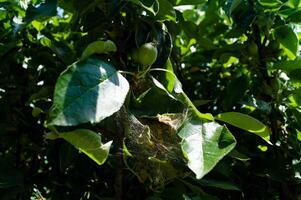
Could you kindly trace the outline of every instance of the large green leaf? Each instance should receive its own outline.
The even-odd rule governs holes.
[[[199,179],[209,172],[218,162],[220,160],[234,148],[236,144],[236,140],[230,132],[225,126],[222,126],[215,122],[204,123],[203,121],[198,118],[192,118],[185,123],[182,127],[178,134],[183,140],[181,144],[183,153],[188,160],[188,167],[196,174],[196,178]]]
[[[131,109],[133,113],[138,116],[142,116],[144,115],[151,116],[155,116],[158,114],[171,113],[182,112],[184,108],[183,104],[172,96],[165,90],[164,86],[161,85],[161,88],[157,80],[157,85],[155,84],[137,97],[136,101],[132,102]]]
[[[298,8],[299,7],[301,2],[299,1],[301,0],[288,0],[286,3],[286,5],[292,8]]]
[[[296,89],[298,90],[294,90],[290,96],[288,98],[290,102],[290,104],[291,106],[296,107],[301,106],[301,89]]]
[[[289,11],[292,11],[288,13],[287,16],[286,15],[288,21],[295,23],[300,23],[301,21],[301,10],[292,9]],[[286,14],[285,12],[284,16]]]
[[[288,61],[285,61],[274,63],[273,67],[277,69],[281,69],[287,72],[292,72],[290,71],[301,69],[301,58],[298,57],[297,59]]]
[[[117,49],[116,45],[110,40],[106,40],[108,41],[96,41],[89,44],[86,48],[82,54],[81,59],[85,59],[89,57],[94,54],[100,54],[110,52],[115,52]]]
[[[157,14],[157,18],[161,20],[167,20],[176,21],[176,14],[174,9],[171,3],[168,2],[170,1],[162,0],[158,0],[159,4],[159,10]]]
[[[112,65],[97,58],[88,58],[90,59],[75,63],[68,67],[60,76],[57,81],[54,94],[54,100],[52,108],[49,114],[48,125],[67,126],[72,126],[88,122],[97,123],[115,113],[120,109],[124,102],[129,89],[129,85],[127,81],[120,73],[116,71]]]
[[[242,0],[233,0],[231,3],[231,5],[228,12],[229,12],[229,15],[233,15],[231,14],[239,7],[242,2]]]
[[[26,11],[26,15],[25,20],[27,21],[31,21],[35,19],[38,19],[42,17],[48,17],[55,16],[57,13],[57,0],[46,0],[45,3],[43,3],[36,7],[31,5],[30,5]]]
[[[185,93],[182,88],[182,84],[181,83],[177,78],[175,74],[171,71],[170,70],[162,69],[154,68],[156,69],[152,69],[152,70],[164,72],[174,77],[173,79],[169,78],[169,80],[165,80],[164,83],[166,85],[164,85],[155,79],[154,78],[152,79],[155,85],[159,88],[165,91],[170,97],[179,101],[189,109],[191,113],[195,116],[206,120],[212,121],[215,119],[214,118],[211,113],[201,113],[195,106],[189,98]],[[165,88],[168,86],[170,88]],[[169,82],[172,81],[172,83]]]
[[[248,115],[236,112],[228,112],[226,113],[222,113],[217,115],[216,119],[230,124],[234,126],[247,131],[255,134],[259,136],[266,141],[269,142],[270,136],[270,132],[269,128],[258,120]]]
[[[162,80],[163,86],[164,84],[168,92],[172,92],[175,86],[176,77],[173,75],[174,73],[172,64],[170,58],[168,58],[167,61],[164,66],[166,69],[167,70],[171,72],[172,73],[164,73],[164,77],[163,75]]]
[[[299,41],[298,38],[297,34],[294,31],[290,26],[286,26],[284,25],[275,29],[275,33],[276,37],[279,41],[281,45],[287,55],[290,59],[294,59],[296,56],[298,52]]]
[[[54,133],[46,134],[45,138],[50,139],[55,139],[60,138],[64,139],[74,146],[76,148],[87,155],[99,165],[103,164],[106,160],[108,156],[112,141],[110,141],[104,144],[102,143],[100,134],[98,134],[90,130],[84,129],[78,129],[70,132]]]

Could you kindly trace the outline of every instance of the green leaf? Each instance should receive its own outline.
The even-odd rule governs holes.
[[[170,58],[168,58],[166,63],[165,66],[166,70],[170,71],[172,73],[164,73],[164,77],[162,78],[163,86],[164,84],[168,92],[172,92],[174,88],[175,84],[176,78],[173,74],[174,74],[172,63],[171,64]]]
[[[172,4],[165,0],[158,0],[159,6],[159,10],[157,14],[157,18],[160,20],[167,20],[174,21],[175,23],[176,19],[176,14],[174,9],[172,5]]]
[[[299,57],[294,60],[286,61],[285,61],[274,63],[273,67],[276,69],[280,69],[286,72],[292,72],[290,71],[301,69],[301,58]]]
[[[283,3],[279,0],[259,0],[259,2],[262,6],[269,7],[278,7],[282,5]]]
[[[80,151],[84,153],[98,164],[101,165],[105,162],[108,156],[112,141],[110,141],[104,144],[102,144],[101,137],[100,135],[90,130],[84,129],[79,129],[69,132],[64,132],[57,134],[58,138],[62,138],[69,142],[71,144]]]
[[[198,5],[202,4],[206,2],[205,0],[170,0],[170,3],[171,1],[173,5],[178,5],[176,6],[183,5]]]
[[[183,103],[183,104],[189,108],[189,109],[193,114],[194,115],[202,119],[212,121],[214,120],[214,118],[211,113],[201,113],[195,106],[186,94],[183,91],[177,95],[177,99]]]
[[[57,0],[46,0],[45,3],[40,4],[39,6],[35,7],[31,5],[30,5],[26,11],[26,14],[25,21],[29,22],[30,21],[41,18],[42,17],[48,17],[55,16],[57,13]]]
[[[296,130],[298,142],[299,140],[301,143],[301,131],[297,130]]]
[[[172,91],[168,91],[166,88],[166,85],[164,85],[158,81],[154,78],[152,78],[153,81],[155,85],[159,88],[163,90],[173,99],[175,99],[180,102],[188,108],[193,115],[206,120],[212,121],[215,119],[214,118],[211,113],[201,113],[195,106],[189,98],[185,93],[182,88],[182,84],[181,83],[177,78],[175,74],[171,71],[165,69],[159,68],[154,68],[153,71],[161,71],[169,74],[173,76],[175,78],[173,79],[169,79],[169,81],[174,81]]]
[[[301,88],[295,90],[291,92],[293,93],[288,97],[288,100],[290,101],[290,105],[294,107],[296,107],[301,106]]]
[[[290,7],[294,8],[298,8],[299,7],[301,2],[299,1],[301,0],[288,0],[285,4]]]
[[[40,32],[40,31],[44,29],[44,27],[45,27],[43,22],[40,22],[36,20],[32,21],[31,23],[36,30]]]
[[[12,41],[14,42],[10,42],[5,44],[0,43],[0,56],[2,56],[9,52],[11,50],[15,48],[20,46],[21,45],[16,42],[17,41]]]
[[[278,39],[281,45],[287,55],[290,59],[295,59],[296,55],[297,57],[299,43],[298,36],[290,26],[282,25],[284,26],[280,26],[275,29],[275,33],[276,39]]]
[[[300,87],[301,85],[301,69],[295,69],[297,70],[293,70],[291,71],[287,74],[290,79],[292,84],[296,87]]]
[[[164,87],[159,85],[158,80],[156,86],[155,83],[152,87],[148,89],[144,92],[137,98],[135,102],[133,102],[131,106],[132,112],[133,112],[138,116],[145,116],[143,115],[150,116],[156,116],[157,114],[172,113],[182,112],[184,108],[183,104],[168,93]]]
[[[150,12],[154,15],[156,15],[158,13],[159,9],[159,4],[158,0],[128,0],[131,2],[140,6],[146,10]]]
[[[196,174],[196,178],[199,179],[212,170],[215,165],[227,154],[235,147],[236,143],[235,139],[228,129],[224,126],[222,126],[215,122],[204,123],[203,121],[198,118],[193,118],[185,123],[182,127],[178,134],[183,140],[181,144],[182,150],[184,155],[188,161],[188,167]]]
[[[55,88],[53,104],[52,108],[49,114],[49,118],[47,122],[48,125],[67,126],[72,126],[88,122],[97,123],[110,116],[120,109],[124,102],[129,89],[129,85],[126,79],[118,72],[115,69],[112,65],[96,58],[88,58],[90,59],[75,63],[68,67],[60,76],[57,81]]]
[[[301,10],[299,10],[294,12],[288,16],[288,21],[295,23],[300,23],[301,21]]]
[[[43,114],[43,110],[42,109],[38,107],[34,107],[32,110],[32,116],[34,117],[38,117],[42,112]]]
[[[293,109],[292,112],[292,113],[294,117],[297,122],[297,123],[301,124],[301,111],[297,109]]]
[[[250,160],[250,158],[234,149],[234,150],[231,151],[228,155],[231,157],[241,161],[246,161]]]
[[[203,18],[201,14],[200,14],[198,10],[194,9],[187,9],[182,11],[183,15],[183,19],[184,17],[185,21],[189,21],[193,22],[197,25],[199,25],[201,21]]]
[[[226,113],[222,113],[217,115],[216,119],[230,124],[234,126],[247,131],[255,134],[259,136],[263,139],[269,143],[270,135],[270,131],[268,127],[256,119],[248,115],[236,112],[228,112]]]
[[[229,15],[233,15],[232,14],[236,9],[236,8],[240,7],[239,6],[242,2],[242,0],[233,0],[231,3],[231,4],[230,8],[228,12],[229,12]]]
[[[109,52],[116,52],[117,50],[117,48],[115,44],[110,40],[106,40],[108,41],[96,41],[89,44],[86,48],[82,54],[81,58],[82,60],[85,59],[94,54],[101,54]]]
[[[225,190],[232,190],[241,191],[239,187],[234,183],[230,181],[220,180],[211,179],[207,178],[204,178],[198,181],[201,185],[210,187],[214,187],[219,188]]]

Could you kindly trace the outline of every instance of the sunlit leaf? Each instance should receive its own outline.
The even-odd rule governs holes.
[[[236,112],[228,112],[226,113],[222,113],[217,115],[216,119],[230,124],[234,126],[247,131],[255,134],[259,136],[266,141],[269,142],[270,136],[270,132],[269,128],[258,120],[248,115]]]
[[[61,138],[66,140],[67,141],[80,151],[84,153],[98,164],[101,165],[105,162],[108,156],[112,141],[106,142],[108,143],[103,144],[101,140],[101,135],[94,132],[90,130],[84,129],[76,129],[76,130],[68,132],[64,132],[56,134],[56,137],[51,137],[50,135],[46,135],[47,140],[48,139],[54,139]]]
[[[169,3],[169,1],[163,0],[158,0],[159,6],[159,10],[157,14],[157,18],[161,20],[165,20],[176,21],[176,14],[174,9],[172,5],[172,4]]]
[[[229,11],[230,16],[236,9],[236,8],[240,7],[239,6],[242,2],[242,0],[233,0],[231,3],[231,5]]]
[[[115,52],[117,49],[116,45],[110,40],[106,40],[108,41],[96,41],[89,44],[86,48],[82,54],[81,58],[82,60],[85,59],[94,54],[99,54],[111,52]]]
[[[36,20],[32,21],[31,23],[36,30],[39,31],[43,30],[44,26],[44,24],[43,23]]]
[[[297,138],[301,143],[301,131],[297,130],[296,129],[297,134]]]
[[[262,152],[266,152],[268,149],[269,148],[265,145],[259,145],[256,147],[262,151]]]
[[[246,161],[250,160],[250,158],[234,149],[234,150],[231,151],[228,155],[231,157],[241,161]]]
[[[300,59],[299,57],[294,60],[285,61],[279,62],[274,63],[273,67],[277,69],[281,69],[285,71],[286,72],[292,72],[290,71],[301,69],[301,57]]]
[[[52,108],[49,115],[48,125],[67,126],[72,126],[88,122],[95,123],[99,122],[115,113],[120,109],[124,102],[129,89],[129,85],[127,81],[120,73],[116,71],[112,65],[99,59],[93,58],[86,59],[88,60],[75,63],[67,68],[60,76],[57,81],[54,94],[54,100]]]
[[[293,8],[298,8],[299,7],[301,2],[299,1],[301,0],[289,0],[285,3],[288,7],[289,6]]]
[[[185,123],[177,134],[184,140],[181,145],[184,155],[188,161],[187,165],[195,174],[197,179],[201,178],[211,170],[218,162],[220,160],[233,149],[236,143],[235,139],[228,129],[224,126],[219,125],[215,122],[204,123],[203,121],[198,118],[193,118]]]
[[[276,38],[278,39],[282,47],[290,59],[294,59],[297,55],[298,51],[299,40],[297,35],[291,27],[283,25],[283,26],[278,27],[275,31]]]

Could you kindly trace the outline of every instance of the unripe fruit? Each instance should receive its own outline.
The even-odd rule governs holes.
[[[32,111],[32,116],[35,117],[39,116],[42,112],[43,114],[43,110],[37,107],[34,107]]]
[[[248,47],[248,50],[249,54],[253,56],[253,55],[257,55],[258,53],[258,46],[253,42],[251,42]]]
[[[153,64],[156,60],[157,56],[157,49],[153,43],[146,43],[144,44],[132,53],[132,57],[135,62],[144,66],[149,66]]]

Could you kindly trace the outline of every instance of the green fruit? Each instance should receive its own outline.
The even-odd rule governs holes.
[[[258,46],[253,42],[251,42],[248,47],[248,50],[249,54],[253,56],[253,55],[257,55],[258,53]]]
[[[273,78],[271,81],[271,86],[273,90],[276,94],[278,93],[281,86],[281,80],[280,82],[279,78]]]
[[[132,53],[132,57],[135,62],[144,66],[149,66],[153,64],[156,60],[157,56],[157,49],[153,43],[146,43],[144,44]]]
[[[34,107],[32,111],[32,116],[34,117],[38,117],[42,112],[43,114],[43,110],[37,107]]]

